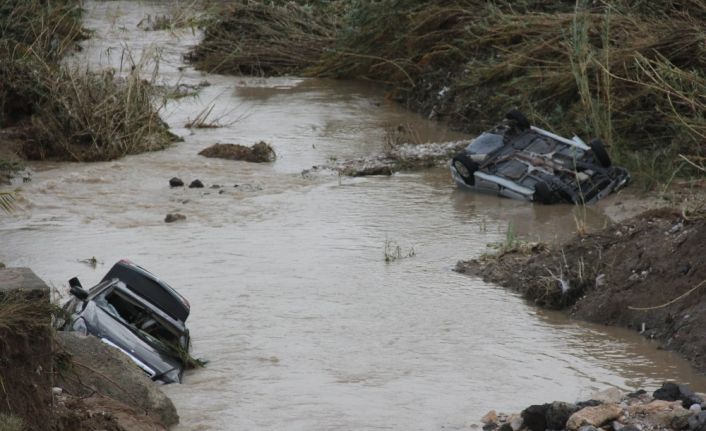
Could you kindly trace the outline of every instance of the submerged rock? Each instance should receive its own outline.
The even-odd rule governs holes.
[[[223,144],[217,143],[205,149],[197,154],[211,158],[220,158],[230,160],[236,160],[259,163],[275,161],[276,155],[274,149],[268,144],[263,141],[261,141],[250,147],[238,144]]]

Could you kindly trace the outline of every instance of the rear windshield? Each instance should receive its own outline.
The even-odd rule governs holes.
[[[170,325],[167,324],[161,319],[142,305],[115,289],[111,289],[93,299],[95,303],[102,309],[133,329],[139,336],[151,344],[166,350],[176,347],[181,345],[179,334],[172,330]]]

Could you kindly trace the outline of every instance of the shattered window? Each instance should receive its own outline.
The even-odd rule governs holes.
[[[169,346],[178,346],[181,344],[179,335],[170,329],[159,317],[137,302],[122,294],[117,290],[111,290],[95,298],[95,302],[99,307],[127,325],[134,329],[139,336],[152,344],[169,350]]]

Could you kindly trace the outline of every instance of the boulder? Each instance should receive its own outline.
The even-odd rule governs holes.
[[[177,424],[179,420],[174,404],[148,376],[121,351],[102,342],[92,335],[85,336],[74,332],[60,332],[56,333],[59,346],[70,358],[65,368],[59,370],[57,385],[73,395],[80,397],[87,397],[96,394],[119,401],[151,417],[167,427]]]
[[[197,180],[194,180],[190,183],[189,188],[203,188],[204,186],[204,185],[199,179],[195,179]]]
[[[679,385],[671,382],[664,382],[662,387],[653,392],[653,397],[658,400],[673,401],[679,400],[680,396],[680,392]]]
[[[574,413],[567,421],[566,428],[571,431],[575,431],[582,427],[587,425],[597,427],[599,427],[608,422],[618,418],[622,413],[622,409],[616,404],[601,404],[601,405],[590,407],[586,407]]]
[[[169,180],[170,187],[179,187],[184,186],[184,182],[179,178],[178,177],[174,177]]]
[[[556,401],[550,404],[546,412],[546,428],[552,430],[560,430],[564,429],[570,416],[579,409],[573,404]]]
[[[662,386],[653,393],[653,397],[659,400],[672,401],[681,400],[683,408],[688,408],[694,404],[702,404],[704,401],[703,397],[697,394],[685,385],[669,382],[665,382]]]
[[[521,416],[525,427],[532,431],[544,431],[547,429],[546,414],[550,404],[544,404],[542,405],[531,405],[521,412]]]
[[[619,389],[615,388],[608,388],[594,393],[590,399],[599,401],[602,403],[619,403],[623,397],[623,393]]]

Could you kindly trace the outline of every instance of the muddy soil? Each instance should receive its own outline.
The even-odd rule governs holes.
[[[457,263],[457,270],[467,274],[476,275],[519,292],[541,307],[567,310],[572,317],[602,324],[622,326],[639,331],[648,337],[659,340],[664,348],[679,352],[700,370],[706,371],[706,217],[689,218],[674,210],[662,209],[649,211],[598,232],[575,238],[561,245],[549,247],[518,247],[501,255]]]
[[[63,393],[55,397],[53,413],[53,430],[60,431],[90,431],[95,430],[118,431],[166,431],[168,428],[144,413],[117,400],[98,394],[94,394],[88,397],[78,397]]]

